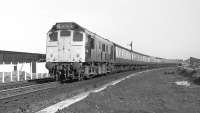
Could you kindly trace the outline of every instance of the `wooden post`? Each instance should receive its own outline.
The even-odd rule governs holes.
[[[130,45],[131,47],[131,53],[133,52],[132,46],[133,46],[132,40]],[[131,62],[133,60],[132,56],[132,53],[131,55]]]
[[[27,79],[26,69],[24,72],[24,77],[26,81]],[[25,64],[26,67],[26,62],[24,62]]]
[[[12,70],[11,71],[11,77],[10,75],[11,79],[11,83],[13,81]],[[12,61],[11,64],[12,66]],[[13,70],[14,70],[14,69],[13,68]]]
[[[31,79],[32,81],[32,62],[30,62],[30,69]]]
[[[20,79],[19,72],[17,68],[17,81],[21,80]],[[19,63],[18,61],[17,65],[17,67]]]
[[[4,80],[4,72],[3,70],[2,77],[2,83],[6,82]],[[3,60],[3,66],[5,64]]]
[[[6,82],[4,80],[4,73],[3,71],[2,79],[2,83]]]
[[[19,75],[19,71],[17,69],[17,81],[21,80],[20,79]]]
[[[12,74],[13,74],[11,70],[11,83],[13,81],[13,77]]]
[[[37,62],[35,62],[35,68],[34,66],[35,70],[34,68],[35,71],[36,77],[38,80],[39,76],[37,73]]]
[[[26,80],[26,71],[24,70],[24,80]],[[26,62],[23,62],[23,66],[26,65]],[[22,71],[23,72],[23,71]],[[23,74],[23,73],[22,73]]]

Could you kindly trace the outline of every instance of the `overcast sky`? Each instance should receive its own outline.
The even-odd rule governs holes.
[[[45,53],[46,49],[46,34],[53,24],[57,22],[65,22],[72,21],[77,23],[95,33],[119,44],[126,47],[133,40],[133,50],[143,53],[154,56],[166,58],[187,58],[191,56],[200,58],[200,0],[2,0],[0,4],[0,29],[1,33],[0,38],[0,50],[6,50],[30,52]]]

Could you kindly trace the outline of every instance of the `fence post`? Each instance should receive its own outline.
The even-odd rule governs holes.
[[[20,78],[19,77],[19,71],[17,71],[17,80],[18,82]]]
[[[17,81],[19,81],[20,80],[18,68],[17,70]],[[17,64],[18,67],[19,63],[19,61]]]
[[[11,77],[10,75],[11,79],[11,83],[13,81],[12,70],[11,71]],[[11,61],[11,65],[12,67],[12,63]]]
[[[26,71],[24,71],[25,73],[24,77],[25,75],[25,82],[27,80],[27,76]]]
[[[32,81],[32,75],[33,77],[32,72],[32,62],[30,62],[30,69],[31,79]]]
[[[24,71],[24,80],[26,80],[26,70],[22,71],[22,76]],[[23,62],[23,67],[25,65],[26,66],[26,62]],[[22,69],[23,70],[23,69]]]
[[[4,73],[3,71],[2,79],[2,83],[4,83]]]
[[[12,74],[13,74],[11,70],[11,83],[13,81],[13,77]]]
[[[4,70],[2,73],[2,83],[6,82],[4,80]],[[3,66],[5,64],[4,60],[3,62]]]

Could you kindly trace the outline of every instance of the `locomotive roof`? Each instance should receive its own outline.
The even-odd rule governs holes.
[[[0,50],[0,63],[1,65],[4,61],[5,64],[10,64],[12,62],[13,64],[17,64],[19,61],[19,63],[26,62],[44,62],[45,60],[46,55],[45,54],[37,53],[20,52],[16,51],[10,51]]]
[[[131,52],[131,50],[119,45],[115,43],[114,42],[115,45],[128,51]],[[132,52],[143,56],[150,57],[149,55],[146,55],[132,50]]]
[[[60,23],[56,23],[55,26],[54,24],[51,30],[59,30],[57,29],[62,30],[76,30],[80,31],[87,32],[91,33],[93,35],[103,39],[111,43],[115,44],[115,45],[128,51],[132,51],[131,50],[117,44],[109,40],[98,35],[97,34],[90,31],[74,22],[58,22]],[[144,56],[151,57],[153,56],[146,55],[135,51],[134,51],[131,52]]]
[[[58,22],[60,23],[55,23],[57,24],[53,25],[52,30],[76,30],[85,31],[85,29],[79,25],[74,22]]]
[[[62,30],[76,30],[86,32],[88,32],[93,35],[103,39],[112,43],[113,43],[113,42],[100,36],[97,34],[92,32],[81,26],[74,22],[58,22],[60,23],[56,23],[55,26],[54,24],[51,30],[49,31],[54,30],[59,30],[57,29]]]

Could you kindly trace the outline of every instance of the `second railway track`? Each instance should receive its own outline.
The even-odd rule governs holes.
[[[1,100],[17,96],[26,94],[35,92],[47,89],[54,88],[60,83],[57,82],[49,82],[51,83],[47,83],[32,85],[21,87],[8,89],[4,90],[0,90],[0,100]]]
[[[4,83],[0,83],[0,92],[2,90],[11,89],[15,88],[28,86],[33,85],[46,83],[50,82],[54,82],[56,80],[54,79],[49,77],[49,78],[36,79],[24,81],[16,82]]]

